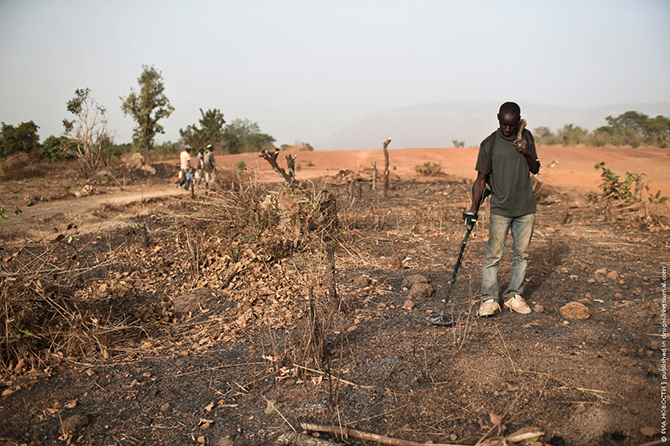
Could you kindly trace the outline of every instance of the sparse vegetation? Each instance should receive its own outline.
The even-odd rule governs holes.
[[[538,144],[549,145],[561,144],[567,146],[581,144],[595,146],[602,146],[606,145],[621,146],[626,145],[636,147],[643,145],[658,147],[667,147],[670,143],[670,118],[662,115],[652,118],[642,113],[634,111],[628,111],[616,117],[611,116],[605,117],[608,125],[599,127],[591,132],[573,124],[567,124],[555,134],[547,127],[539,127],[532,130]]]
[[[606,167],[604,162],[601,162],[595,165],[595,170],[602,170],[601,175],[601,182],[599,186],[602,191],[603,191],[605,198],[620,200],[627,202],[631,200],[633,196],[632,186],[640,175],[627,172],[626,171],[625,180],[621,180],[620,176],[616,174]]]
[[[113,143],[112,136],[107,127],[106,109],[95,101],[91,95],[91,90],[87,88],[75,90],[75,97],[67,102],[67,111],[76,117],[71,121],[63,120],[66,136],[70,137],[69,151],[79,160],[84,176],[90,176],[106,162],[105,152]]]
[[[419,165],[415,166],[415,170],[417,174],[427,176],[432,176],[437,174],[441,172],[441,167],[439,163],[434,163],[429,161],[422,164],[424,165]]]

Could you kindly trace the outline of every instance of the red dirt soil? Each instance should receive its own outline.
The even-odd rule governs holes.
[[[661,190],[661,194],[670,196],[670,149],[647,148],[593,147],[576,147],[547,146],[538,148],[538,154],[542,165],[539,178],[549,184],[575,190],[584,193],[591,190],[596,191],[600,180],[600,171],[595,169],[596,164],[602,161],[615,173],[623,178],[626,172],[643,173],[652,193]],[[474,168],[478,152],[477,148],[443,148],[441,149],[394,149],[389,151],[391,174],[406,178],[416,176],[415,167],[428,162],[439,163],[444,173],[474,180],[476,174]],[[359,150],[357,151],[321,151],[297,153],[296,165],[300,169],[296,176],[300,179],[308,179],[337,174],[339,170],[349,169],[353,171],[370,170],[372,162],[376,162],[378,171],[382,172],[384,165],[383,150]],[[267,162],[254,153],[218,156],[216,165],[226,168],[234,167],[238,161],[243,160],[249,168],[256,169],[261,180],[277,178]],[[280,165],[285,166],[285,161],[280,155]]]

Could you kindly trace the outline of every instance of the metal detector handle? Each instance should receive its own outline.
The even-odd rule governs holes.
[[[463,213],[463,217],[465,224],[467,228],[474,227],[478,220],[478,211],[481,206],[487,197],[491,194],[491,190],[487,187],[483,191],[480,201],[477,205],[477,212],[465,211]]]
[[[474,212],[466,211],[463,212],[463,217],[465,224],[466,227],[473,227],[476,223],[478,219],[478,214]]]

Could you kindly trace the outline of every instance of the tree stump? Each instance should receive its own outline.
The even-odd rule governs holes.
[[[391,137],[388,137],[383,144],[383,148],[385,160],[384,181],[384,191],[383,195],[386,199],[388,195],[388,191],[390,187],[389,168],[389,156],[387,148],[391,141]]]

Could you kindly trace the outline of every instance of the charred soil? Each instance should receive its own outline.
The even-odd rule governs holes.
[[[538,444],[599,445],[630,445],[658,439],[660,382],[662,270],[668,259],[668,220],[663,212],[589,200],[548,186],[541,194],[524,295],[534,312],[524,316],[507,311],[485,320],[476,316],[488,221],[486,210],[470,238],[448,309],[456,323],[452,329],[431,325],[424,318],[440,310],[464,231],[460,212],[468,206],[470,183],[444,175],[422,180],[396,180],[386,200],[365,182],[361,198],[351,199],[346,184],[319,184],[308,195],[295,194],[276,184],[257,184],[252,176],[232,175],[208,195],[166,197],[94,210],[124,215],[129,224],[106,231],[79,232],[77,222],[56,221],[53,235],[7,239],[1,254],[4,319],[0,438],[8,444],[171,444],[253,445],[274,444],[282,434],[303,431],[301,423],[340,426],[421,443],[475,444],[485,435],[503,435],[531,426],[544,433]],[[322,185],[338,200],[338,226],[324,229],[313,212]],[[561,308],[576,300],[588,309],[587,319],[567,319]],[[500,267],[500,288],[506,287],[511,260],[510,239]],[[372,444],[363,440],[321,433],[321,438],[340,444]],[[334,249],[334,290],[331,266],[328,250]]]

